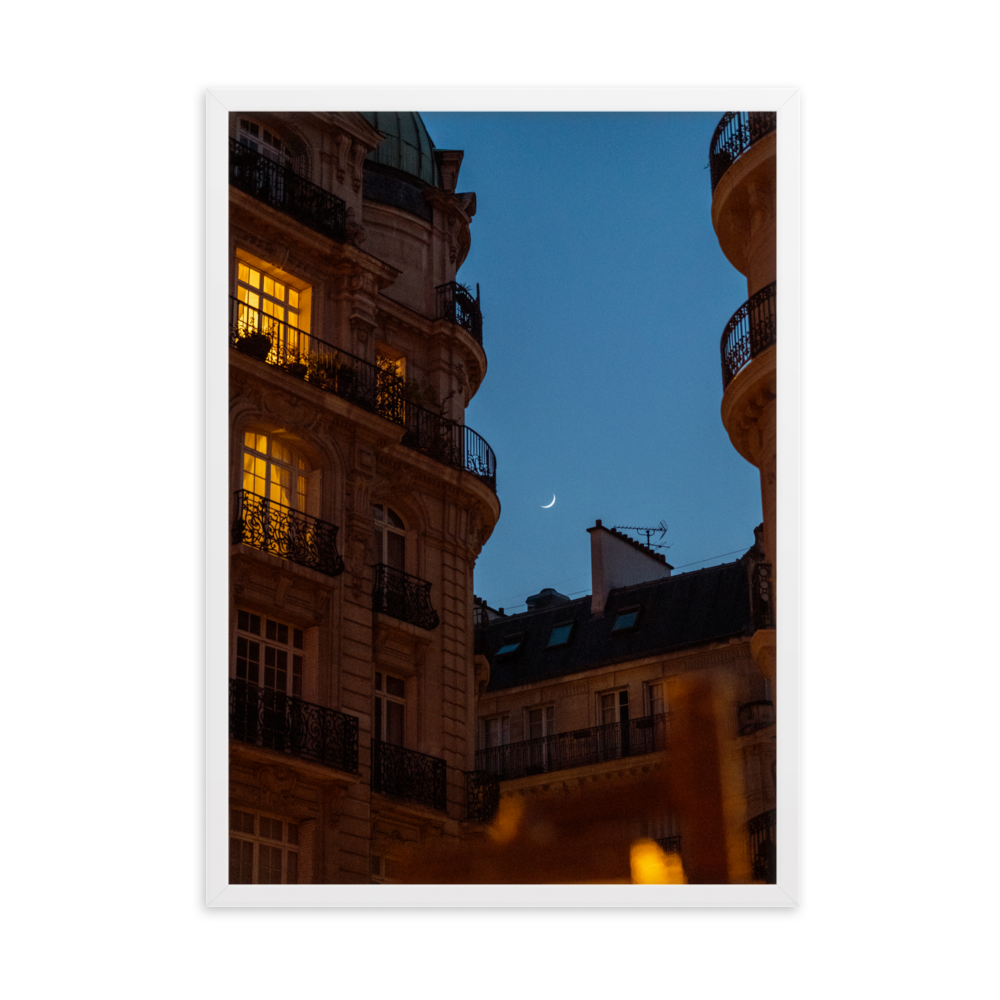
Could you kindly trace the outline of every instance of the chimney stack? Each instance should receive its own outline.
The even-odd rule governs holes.
[[[587,529],[591,539],[592,591],[591,612],[596,615],[603,614],[608,595],[612,589],[669,577],[673,568],[663,555],[617,531],[603,526],[601,519],[597,519],[595,526]]]

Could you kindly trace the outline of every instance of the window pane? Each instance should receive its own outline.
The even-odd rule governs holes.
[[[387,534],[387,562],[390,567],[401,571],[405,571],[405,540],[403,536],[389,531]]]
[[[405,696],[405,681],[387,674],[386,681],[388,694],[401,698]]]
[[[399,746],[403,746],[404,714],[404,706],[396,702],[386,701],[386,729],[385,742]]]

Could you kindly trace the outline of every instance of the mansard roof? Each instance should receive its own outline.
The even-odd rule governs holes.
[[[590,596],[535,611],[495,619],[484,625],[486,647],[493,660],[488,693],[516,686],[750,634],[751,614],[748,563],[741,560],[610,591],[603,615],[592,616]],[[566,644],[548,645],[554,628],[572,622],[573,626]],[[639,613],[633,627],[612,632],[619,614],[638,609]],[[521,640],[514,652],[496,657],[499,648],[511,645],[520,634]]]

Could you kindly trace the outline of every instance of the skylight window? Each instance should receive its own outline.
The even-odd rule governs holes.
[[[613,633],[629,630],[635,627],[640,609],[632,609],[619,613],[612,629]]]
[[[558,624],[554,627],[549,637],[547,648],[563,645],[567,644],[573,627],[573,622]]]
[[[513,654],[519,647],[523,639],[523,633],[510,636],[505,639],[503,644],[497,651],[497,656]]]

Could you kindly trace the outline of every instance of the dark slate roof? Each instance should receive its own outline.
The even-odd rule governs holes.
[[[611,591],[602,616],[591,616],[591,596],[539,610],[493,620],[485,626],[486,643],[492,661],[489,692],[609,665],[749,634],[751,617],[748,574],[749,566],[741,560]],[[639,606],[640,612],[635,628],[612,635],[612,630],[619,612]],[[546,648],[553,627],[569,621],[575,622],[568,645]],[[517,633],[525,633],[521,644],[515,653],[497,657],[495,652]]]

